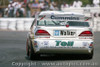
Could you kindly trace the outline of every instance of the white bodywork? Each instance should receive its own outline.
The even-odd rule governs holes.
[[[92,52],[93,50],[93,36],[79,36],[82,32],[87,31],[91,31],[93,33],[91,28],[89,27],[85,27],[77,26],[79,27],[75,26],[76,27],[70,26],[69,27],[63,26],[38,26],[37,24],[37,20],[41,19],[41,18],[36,17],[34,23],[32,27],[31,25],[31,32],[29,32],[28,37],[32,42],[32,43],[35,53],[68,53],[73,54],[73,53],[77,54],[75,53],[84,54],[88,54]],[[73,20],[73,18],[71,19],[67,18],[66,20],[66,18],[62,19],[54,19],[54,17],[51,17],[54,20],[59,20],[57,21],[62,20],[67,21],[76,21],[81,22],[79,21],[84,21],[84,15],[82,14],[71,12],[72,13],[68,12],[52,11],[43,11],[45,12],[41,12],[39,15],[39,16],[44,15],[48,16],[47,17],[46,19],[45,17],[45,21],[47,18],[47,20],[49,19],[50,21],[50,16],[53,15],[58,15],[58,13],[61,17],[61,15],[65,17],[66,14],[67,17],[74,17],[72,16],[77,17],[79,17],[79,19],[75,19]],[[37,36],[36,33],[38,30],[44,30],[50,34],[50,36]],[[44,20],[44,19],[43,17],[42,20]],[[59,34],[63,33],[62,34],[62,35]],[[92,43],[92,47],[91,45]]]

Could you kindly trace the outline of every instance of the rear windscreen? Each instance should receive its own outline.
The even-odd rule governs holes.
[[[66,22],[70,25],[68,26],[78,26],[89,27],[89,23],[87,22],[78,22],[74,21],[73,21]]]
[[[84,22],[74,21],[52,21],[48,20],[50,21],[46,20],[41,20],[43,21],[38,21],[37,24],[39,26],[63,26],[67,25],[72,26],[76,26],[89,27],[89,23],[88,22]]]

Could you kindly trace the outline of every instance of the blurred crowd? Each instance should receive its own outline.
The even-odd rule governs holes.
[[[82,7],[83,5],[83,3],[79,0],[74,0],[73,3],[74,4],[68,4],[64,2],[61,6],[61,8],[74,8],[72,7],[76,8],[75,7],[78,8]],[[88,4],[84,7],[100,7],[100,0],[93,0],[93,3],[92,1],[93,4]]]
[[[59,4],[58,2],[54,2],[54,0],[13,0],[9,2],[8,7],[4,10],[3,11],[0,7],[0,17],[4,16],[5,17],[34,17],[35,14],[38,10],[38,12],[48,10],[59,10],[59,7],[57,6],[61,5],[60,8],[70,8],[72,7],[76,8],[74,7],[78,8],[82,7],[83,3],[79,0],[74,0],[72,4],[67,4],[66,2]],[[93,3],[94,7],[99,7],[100,5],[100,0],[93,0]],[[86,7],[90,7],[92,5],[87,4]],[[62,0],[57,0],[60,1]]]
[[[33,0],[25,3],[24,0],[16,0],[18,1],[14,0],[12,2],[11,0],[8,6],[9,7],[5,9],[5,15],[9,17],[34,17],[35,13],[38,11],[52,10],[57,10],[57,8],[56,3],[52,0],[53,1],[49,0],[38,0],[40,1],[36,0]]]

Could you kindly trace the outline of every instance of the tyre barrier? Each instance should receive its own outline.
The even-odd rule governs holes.
[[[100,13],[92,13],[93,15],[93,17],[98,18],[100,18]]]
[[[35,18],[12,18],[14,19],[10,18],[0,18],[0,30],[12,30],[17,31],[15,30],[20,31],[29,31],[30,29],[30,27],[34,19]]]

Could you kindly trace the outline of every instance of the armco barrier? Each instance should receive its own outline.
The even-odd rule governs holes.
[[[21,31],[25,30],[28,31],[29,30],[32,23],[34,19],[35,18],[0,18],[0,29],[3,30],[16,30]]]

